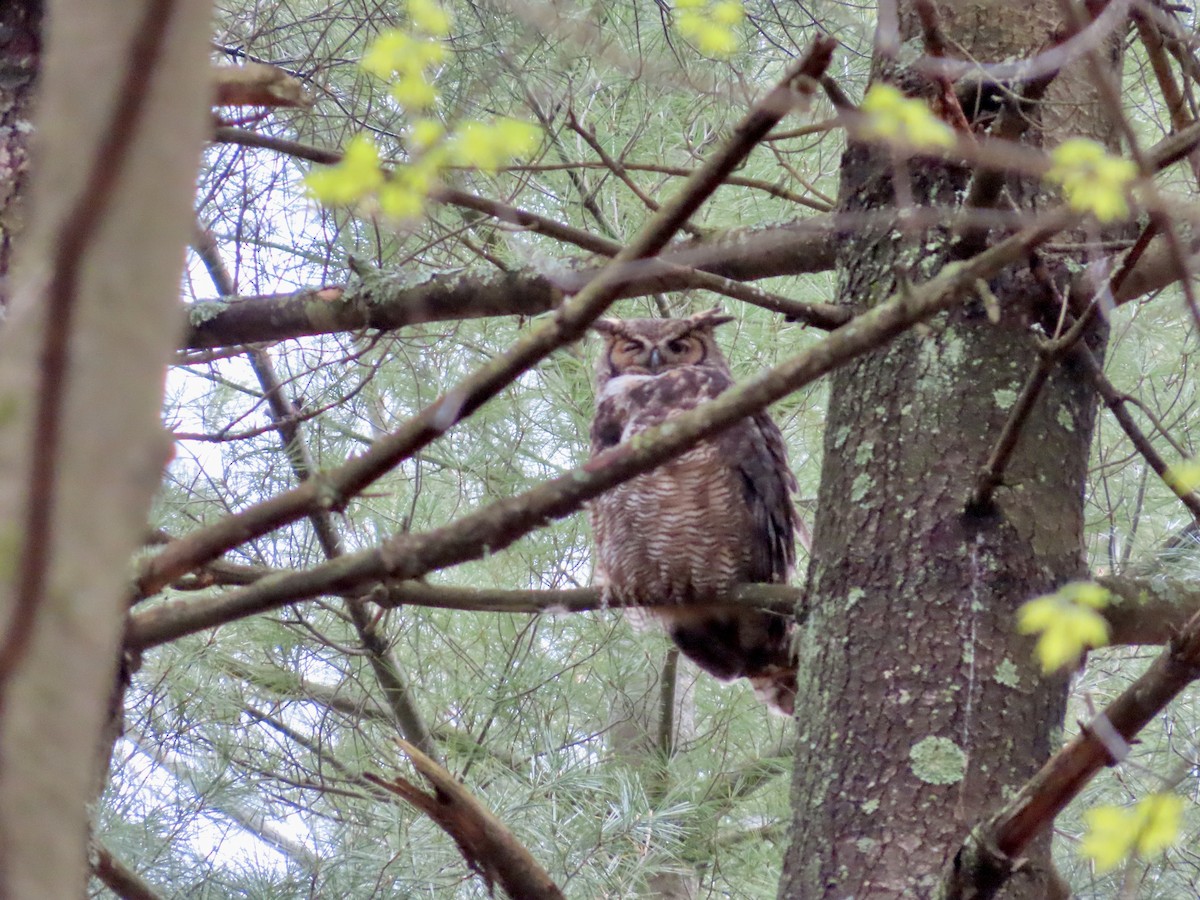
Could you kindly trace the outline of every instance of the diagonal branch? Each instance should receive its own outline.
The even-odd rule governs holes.
[[[1118,763],[1139,731],[1200,674],[1200,614],[1196,614],[1163,651],[1150,668],[1051,759],[995,817],[972,832],[954,858],[953,871],[946,876],[940,896],[948,900],[987,900],[995,895],[1018,866],[1023,851],[1102,768]]]
[[[1182,490],[1174,478],[1170,478],[1170,467],[1136,423],[1126,407],[1128,398],[1117,390],[1107,378],[1093,355],[1085,347],[1077,346],[1073,354],[1074,359],[1080,362],[1091,377],[1102,399],[1135,448],[1159,477],[1172,491],[1196,521],[1200,524],[1200,497],[1192,490]]]
[[[347,612],[373,673],[398,726],[410,741],[431,756],[436,754],[433,738],[413,698],[398,662],[391,652],[388,640],[379,631],[361,600],[351,597],[346,604]],[[301,483],[313,477],[316,471],[313,455],[300,421],[301,416],[294,403],[285,394],[267,350],[252,348],[246,355],[267,400],[270,419],[277,429],[282,451],[287,458],[295,478]],[[224,295],[232,293],[235,286],[210,232],[200,227],[193,242],[194,247],[207,269],[218,292]],[[329,509],[318,508],[309,511],[308,516],[326,559],[334,559],[344,554],[344,541]]]
[[[541,866],[506,826],[478,800],[450,773],[415,747],[402,740],[396,741],[416,769],[432,786],[434,792],[428,793],[400,776],[390,781],[372,773],[364,773],[365,779],[391,792],[426,814],[455,841],[470,868],[484,880],[490,893],[496,881],[515,900],[565,900],[565,896]]]
[[[174,579],[247,540],[295,521],[316,508],[340,509],[377,478],[457,424],[555,350],[581,337],[589,326],[612,303],[627,278],[626,265],[654,256],[756,145],[810,90],[831,59],[835,42],[823,36],[816,39],[808,53],[790,67],[781,82],[746,115],[724,147],[696,171],[683,187],[593,281],[551,318],[526,334],[508,351],[464,380],[396,431],[380,439],[365,453],[333,472],[316,477],[291,490],[176,541],[141,566],[136,587],[141,597],[153,594]]]

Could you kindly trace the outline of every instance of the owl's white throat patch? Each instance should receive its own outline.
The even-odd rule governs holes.
[[[657,378],[660,376],[641,374],[623,374],[611,378],[604,384],[597,401],[602,401],[615,395],[622,394],[634,387],[639,383]]]

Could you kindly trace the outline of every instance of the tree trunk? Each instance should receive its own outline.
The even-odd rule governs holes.
[[[47,9],[48,36],[40,77],[29,222],[20,232],[0,346],[0,896],[13,899],[78,897],[86,893],[88,809],[96,788],[100,736],[107,723],[128,593],[128,560],[145,535],[146,514],[169,448],[160,421],[163,377],[181,328],[177,294],[191,214],[195,170],[206,129],[209,92],[205,62],[209,28],[208,5],[190,0],[52,0]],[[22,193],[20,183],[0,190],[7,203]],[[4,4],[1,25],[13,12]]]
[[[950,857],[970,828],[1027,779],[1056,747],[1066,699],[1066,677],[1042,677],[1032,657],[1032,642],[1015,634],[1015,611],[1023,601],[1083,575],[1083,489],[1097,400],[1082,376],[1068,365],[1058,366],[1043,388],[991,505],[968,510],[970,496],[1022,386],[1039,362],[1032,325],[1055,327],[1029,286],[1039,284],[1028,272],[1011,269],[989,285],[1002,311],[998,319],[981,298],[839,371],[832,378],[809,590],[812,612],[802,635],[793,839],[785,861],[780,898],[888,898],[932,896]],[[862,310],[911,283],[911,290],[954,259],[954,235],[944,230],[901,232],[864,221],[841,242],[840,302]],[[972,173],[923,159],[894,160],[886,150],[852,143],[843,157],[840,205],[845,213],[886,218],[904,196],[920,207],[960,205]],[[1019,58],[1045,45],[1060,16],[1058,2],[1029,4],[958,2],[938,6],[939,26],[950,45],[981,61]],[[1023,140],[1053,146],[1069,133],[1108,141],[1110,131],[1083,65],[1077,63],[1055,79]],[[1040,899],[1060,895],[1044,839],[1003,897]],[[930,100],[939,87],[878,57],[875,76]],[[1009,176],[1005,195],[1030,212],[1051,202],[1037,182]],[[900,42],[921,40],[912,4],[899,4]],[[1050,282],[1066,283],[1068,260],[1046,254],[1040,260]],[[1087,338],[1094,352],[1102,351],[1102,333]]]
[[[21,201],[28,167],[28,148],[35,79],[40,57],[40,35],[42,8],[41,0],[6,0],[0,7],[0,70],[5,74],[0,79],[0,316],[6,304],[7,292],[4,281],[9,271],[13,241],[21,226],[23,205]]]

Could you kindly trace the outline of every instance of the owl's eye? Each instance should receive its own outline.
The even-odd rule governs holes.
[[[688,348],[688,341],[681,339],[675,339],[667,343],[667,348],[669,352],[675,355],[680,355]]]
[[[629,354],[636,353],[642,349],[641,344],[637,342],[630,341],[625,343],[622,348],[622,352]]]

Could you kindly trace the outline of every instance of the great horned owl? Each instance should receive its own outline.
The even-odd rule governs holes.
[[[614,605],[658,605],[653,612],[685,655],[719,679],[748,678],[760,698],[779,711],[792,714],[796,688],[796,667],[791,651],[792,624],[788,618],[761,611],[696,608],[740,582],[786,583],[794,566],[798,521],[791,497],[796,487],[780,429],[764,411],[743,421],[654,470],[622,484],[593,501],[589,514],[597,548],[596,580]],[[681,319],[600,320],[594,325],[606,342],[597,363],[596,411],[591,430],[592,456],[719,395],[733,384],[731,372],[715,340],[714,327],[733,318],[714,310]]]

